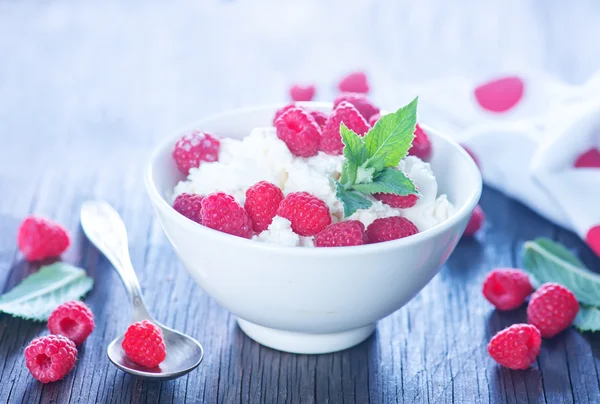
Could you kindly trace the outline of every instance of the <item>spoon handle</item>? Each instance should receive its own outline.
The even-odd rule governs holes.
[[[81,209],[81,225],[87,237],[106,257],[116,269],[125,287],[133,308],[133,322],[152,318],[144,304],[140,285],[132,265],[129,253],[126,228],[119,214],[107,203],[103,201],[85,201]]]

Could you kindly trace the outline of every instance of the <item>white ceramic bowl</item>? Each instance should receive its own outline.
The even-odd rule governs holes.
[[[199,285],[222,306],[237,316],[239,326],[252,339],[271,348],[296,353],[326,353],[348,348],[363,341],[374,331],[377,321],[396,311],[409,301],[431,280],[453,251],[481,194],[482,183],[479,169],[461,146],[430,128],[425,127],[433,146],[431,165],[438,181],[441,194],[445,192],[456,208],[455,215],[434,228],[404,239],[362,246],[337,248],[315,248],[285,247],[234,237],[197,224],[174,211],[168,201],[175,183],[184,178],[178,171],[171,157],[172,146],[187,130],[196,129],[211,131],[221,136],[241,138],[249,134],[252,128],[269,125],[278,106],[273,106],[242,109],[207,118],[178,131],[155,150],[145,173],[146,188],[159,221],[182,263]],[[327,111],[332,107],[330,103],[309,103],[312,108]]]

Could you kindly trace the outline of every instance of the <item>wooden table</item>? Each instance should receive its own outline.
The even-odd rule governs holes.
[[[591,51],[600,32],[598,4],[590,0],[571,5],[561,2],[472,4],[438,1],[415,4],[390,1],[349,7],[305,1],[286,11],[282,5],[252,2],[181,3],[178,8],[163,2],[152,6],[53,3],[32,5],[11,2],[0,3],[0,289],[5,292],[38,267],[25,263],[16,248],[15,235],[21,219],[33,211],[63,222],[72,232],[73,244],[62,259],[86,268],[96,284],[86,300],[96,314],[97,328],[80,351],[76,368],[64,381],[43,386],[31,378],[24,365],[23,350],[30,340],[47,332],[44,325],[0,315],[0,402],[50,402],[361,403],[481,402],[600,403],[600,337],[570,330],[544,344],[536,365],[527,371],[514,372],[498,367],[487,355],[486,344],[493,333],[526,317],[523,309],[510,313],[496,313],[480,294],[482,280],[493,267],[518,266],[522,242],[546,235],[574,249],[591,269],[600,270],[600,262],[575,235],[554,226],[525,207],[487,188],[481,202],[489,221],[475,240],[462,240],[439,275],[407,306],[380,322],[376,334],[358,346],[335,354],[315,356],[285,354],[257,345],[240,331],[233,317],[209,298],[189,277],[176,258],[151,211],[140,176],[150,148],[170,130],[205,115],[239,106],[280,100],[290,79],[316,80],[320,85],[319,99],[331,99],[333,80],[349,68],[364,67],[371,73],[375,99],[395,104],[393,88],[407,82],[456,73],[482,77],[501,70],[527,66],[540,67],[576,83],[584,80],[600,66],[600,55]],[[83,236],[78,224],[79,206],[87,198],[102,198],[114,205],[124,217],[130,234],[132,258],[151,309],[159,320],[201,340],[207,353],[201,366],[187,377],[164,383],[145,382],[121,373],[107,361],[106,345],[127,326],[130,314],[122,285],[109,264]]]

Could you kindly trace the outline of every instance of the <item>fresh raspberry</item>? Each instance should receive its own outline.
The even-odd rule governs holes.
[[[407,237],[418,233],[418,228],[409,220],[403,217],[393,216],[394,217],[380,218],[375,220],[367,227],[366,232],[369,243],[378,243]]]
[[[343,145],[340,131],[340,127],[342,122],[350,129],[362,136],[369,131],[370,127],[365,119],[351,103],[341,101],[331,114],[323,130],[320,146],[322,150],[329,154],[336,155],[342,154],[344,145]]]
[[[186,217],[198,223],[202,224],[202,207],[201,203],[204,198],[202,195],[194,194],[182,193],[175,198],[173,205],[174,210]]]
[[[499,332],[492,338],[487,347],[489,355],[499,364],[513,370],[524,370],[531,366],[535,361],[540,351],[541,345],[541,339],[540,332],[536,327],[526,324],[515,324]]]
[[[316,235],[327,227],[331,222],[330,212],[328,206],[321,200],[312,194],[305,192],[294,192],[287,195],[284,200],[280,203],[277,213],[278,216],[288,219],[291,223],[292,230],[302,236],[312,236]]]
[[[319,111],[310,111],[310,114],[318,125],[322,128],[324,127],[328,119],[328,115],[326,113]]]
[[[377,122],[381,117],[381,114],[379,113],[377,113],[373,115],[368,119],[369,126],[374,127]]]
[[[210,228],[236,236],[247,238],[252,237],[252,221],[242,206],[230,195],[220,192],[210,194],[203,199],[201,203],[202,209],[202,224]]]
[[[63,336],[59,335],[49,335],[40,337],[35,339],[25,348],[24,353],[27,368],[34,378],[43,383],[55,382],[64,378],[71,370],[76,362],[77,350],[74,342]]]
[[[183,174],[188,175],[191,168],[195,168],[199,167],[202,161],[211,162],[218,161],[220,145],[220,141],[215,136],[211,134],[199,131],[192,131],[181,138],[175,145],[173,149],[172,154],[178,168]]]
[[[69,235],[63,226],[58,223],[40,216],[27,216],[18,229],[17,243],[20,250],[28,261],[38,261],[61,255],[70,246],[70,239]]]
[[[299,85],[293,85],[290,89],[290,96],[293,101],[311,101],[315,95],[316,89],[314,85],[305,85],[307,86]]]
[[[369,93],[369,86],[367,80],[366,74],[363,72],[353,72],[342,78],[338,85],[339,91],[343,92]]]
[[[279,206],[284,197],[283,193],[280,188],[273,184],[266,181],[261,181],[248,188],[246,192],[246,198],[244,208],[252,221],[252,227],[255,232],[262,232],[268,228],[277,212]]]
[[[428,136],[424,130],[417,124],[415,128],[415,137],[413,140],[412,145],[407,154],[418,157],[423,160],[427,160],[431,155],[432,147]]]
[[[166,358],[166,346],[164,342],[162,331],[158,326],[147,320],[142,321],[131,324],[125,333],[122,343],[122,347],[129,359],[138,364],[148,368],[152,368],[157,366]]]
[[[301,107],[296,105],[293,103],[291,103],[277,110],[273,118],[273,126],[275,126],[275,123],[278,118],[290,109],[295,108],[301,108]]]
[[[332,247],[353,246],[367,244],[367,237],[365,233],[365,228],[362,222],[355,220],[347,220],[349,221],[340,222],[332,224],[317,234],[314,241],[316,247]]]
[[[499,310],[512,310],[522,305],[526,299],[534,290],[526,273],[517,269],[502,268],[500,269],[495,269],[489,273],[484,282],[482,291],[485,298]]]
[[[319,146],[321,135],[321,129],[309,113],[299,107],[295,107],[287,110],[275,120],[275,125],[278,138],[285,142],[292,154],[302,157],[308,157],[316,155],[319,150]]]
[[[83,343],[95,328],[94,316],[89,307],[80,301],[69,301],[58,306],[50,315],[48,321],[48,329],[53,334],[66,336],[78,346]]]
[[[416,203],[418,199],[418,196],[414,194],[404,196],[386,193],[376,193],[372,195],[376,199],[392,207],[396,208],[400,208],[404,209],[413,207]]]
[[[543,338],[550,338],[564,330],[570,326],[574,320],[579,310],[579,305],[575,296],[568,288],[556,283],[545,283],[532,294],[527,310],[528,322],[538,328]]]
[[[379,113],[380,109],[373,104],[368,99],[365,94],[357,93],[347,92],[341,94],[335,98],[333,107],[336,108],[341,102],[345,101],[353,105],[368,122],[371,117]]]
[[[478,231],[479,231],[485,221],[485,215],[481,207],[477,205],[474,210],[469,220],[463,235],[467,237],[472,237]]]

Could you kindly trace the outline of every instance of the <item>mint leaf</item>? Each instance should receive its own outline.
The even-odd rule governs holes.
[[[343,150],[343,153],[347,161],[357,166],[361,166],[365,162],[367,158],[367,151],[366,146],[361,137],[356,133],[350,129],[346,127],[343,121],[340,126],[340,132],[342,139],[342,141],[345,146]]]
[[[366,146],[368,153],[368,160],[373,167],[379,167],[383,161],[383,167],[393,167],[397,166],[401,159],[405,157],[412,144],[416,122],[416,110],[418,101],[418,97],[407,105],[399,109],[394,113],[383,116],[379,119],[374,127],[364,136],[363,140]]]
[[[59,305],[67,301],[79,299],[92,289],[93,281],[84,270],[63,262],[58,262],[51,265],[41,267],[39,271],[30,275],[8,292],[0,297],[0,312],[4,312],[13,316],[38,321],[46,321],[50,313]]]
[[[600,276],[588,270],[584,266],[574,265],[582,263],[576,258],[561,245],[548,239],[537,239],[539,240],[529,241],[524,244],[522,256],[524,269],[531,274],[539,283],[554,282],[561,284],[573,292],[580,303],[591,306],[600,306]]]
[[[340,200],[344,208],[344,217],[348,217],[350,216],[359,209],[368,209],[372,204],[372,202],[366,199],[356,192],[345,189],[340,183],[336,181],[336,196],[338,200]]]
[[[410,178],[406,176],[403,171],[390,168],[386,168],[378,174],[377,174],[371,183],[359,184],[354,184],[354,189],[360,192],[369,194],[378,193],[387,193],[404,196],[414,194],[419,194],[414,184]]]
[[[589,331],[595,332],[596,331],[600,331],[600,308],[596,307],[584,306],[582,305],[573,323],[574,326],[582,332]]]
[[[357,166],[351,163],[348,160],[344,160],[340,181],[344,186],[350,188],[356,182],[357,174]]]

